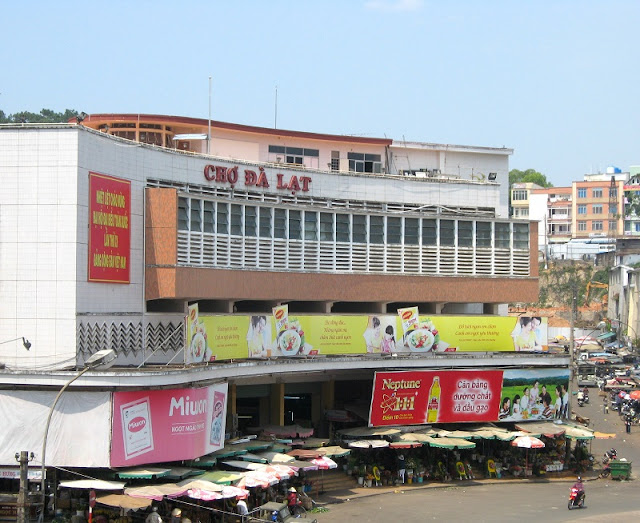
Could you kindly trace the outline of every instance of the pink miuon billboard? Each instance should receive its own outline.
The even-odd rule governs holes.
[[[161,462],[193,459],[210,453],[223,447],[224,443],[227,391],[229,386],[225,383],[199,388],[172,389],[166,390],[119,392],[113,393],[112,434],[110,463],[112,467],[119,467]]]

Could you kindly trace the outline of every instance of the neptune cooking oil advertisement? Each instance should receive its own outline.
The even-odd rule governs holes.
[[[233,359],[285,357],[311,357],[316,355],[418,353],[426,353],[518,351],[541,352],[546,350],[547,330],[547,318],[533,317],[457,316],[423,315],[414,307],[399,310],[397,315],[304,315],[291,313],[286,305],[275,307],[270,314],[224,315],[203,314],[196,304],[189,307],[186,326],[185,364],[196,364]]]

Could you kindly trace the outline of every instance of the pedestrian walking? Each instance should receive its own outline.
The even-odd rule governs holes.
[[[631,420],[630,416],[626,416],[625,419],[626,433],[631,433]]]

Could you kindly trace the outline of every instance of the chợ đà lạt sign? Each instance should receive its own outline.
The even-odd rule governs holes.
[[[130,263],[131,181],[93,172],[89,172],[89,237],[88,260],[88,281],[92,282],[115,283],[130,283]]]

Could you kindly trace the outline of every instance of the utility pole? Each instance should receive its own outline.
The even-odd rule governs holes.
[[[16,453],[16,459],[19,463],[20,467],[20,482],[17,507],[17,523],[27,523],[27,506],[28,484],[28,469],[29,457],[27,451],[22,451],[18,454]]]

